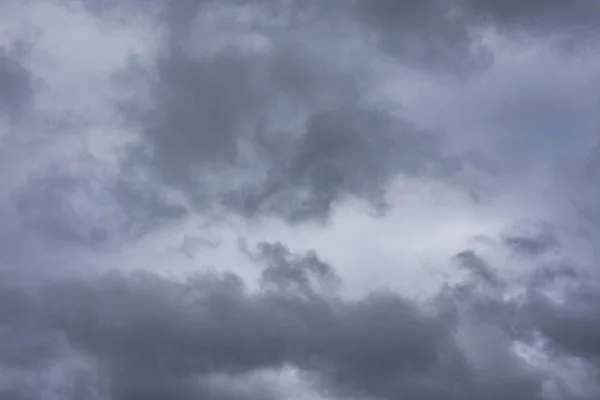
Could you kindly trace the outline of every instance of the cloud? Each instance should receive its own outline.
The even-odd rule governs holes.
[[[295,296],[283,296],[272,292],[254,295],[246,292],[240,280],[235,276],[198,278],[184,283],[169,282],[150,274],[127,276],[117,274],[94,279],[72,280],[44,285],[31,305],[20,313],[19,321],[3,320],[3,325],[9,323],[17,327],[32,319],[39,328],[62,334],[77,348],[94,356],[105,369],[112,397],[116,399],[129,399],[152,393],[158,398],[171,398],[182,391],[185,396],[190,378],[215,373],[243,374],[259,368],[277,368],[287,363],[324,374],[337,384],[368,393],[383,395],[402,388],[395,388],[397,379],[405,375],[417,378],[435,371],[439,362],[438,351],[448,351],[444,329],[405,300],[392,295],[375,296],[357,303],[349,303],[326,297],[306,300]],[[24,296],[23,292],[3,288],[3,296],[9,300],[6,304],[19,304],[17,296]],[[31,363],[26,351],[18,356]],[[43,359],[52,358],[52,353],[38,355]],[[419,387],[418,378],[413,390],[428,391]],[[35,337],[29,340],[28,346],[35,346]],[[201,390],[187,395],[203,395]]]
[[[455,258],[460,264],[460,266],[472,272],[475,277],[492,286],[493,287],[499,287],[503,284],[494,273],[490,265],[473,251],[469,250],[465,250],[457,254]]]
[[[493,55],[483,39],[487,29],[493,29],[504,35],[516,35],[528,39],[553,39],[560,45],[567,45],[571,48],[592,44],[597,37],[598,29],[595,22],[600,14],[600,8],[597,3],[587,0],[577,0],[572,2],[533,0],[528,1],[464,0],[457,0],[440,3],[435,1],[422,1],[417,5],[409,1],[378,0],[370,1],[357,1],[359,14],[369,26],[376,29],[382,45],[401,57],[407,57],[429,67],[436,65],[452,69],[459,67],[468,72],[489,66],[493,60]]]
[[[516,252],[525,255],[538,256],[558,246],[558,241],[552,231],[545,229],[533,236],[519,235],[509,235],[505,237],[504,242]]]
[[[360,98],[360,74],[345,66],[336,65],[336,60],[311,39],[315,34],[301,27],[302,35],[287,33],[278,28],[275,35],[257,21],[251,24],[246,35],[259,35],[265,43],[263,49],[226,47],[207,57],[195,56],[193,48],[208,45],[201,37],[195,37],[193,26],[183,38],[166,42],[152,67],[138,70],[137,77],[146,76],[139,85],[150,93],[150,98],[134,99],[124,107],[133,127],[139,127],[142,141],[126,162],[146,166],[156,178],[156,182],[181,192],[200,213],[224,208],[250,218],[263,215],[273,215],[292,222],[327,219],[335,205],[350,196],[362,199],[375,206],[383,204],[387,185],[399,174],[420,175],[432,170],[452,175],[452,159],[441,152],[439,135],[420,130],[382,106],[378,106]],[[220,18],[222,12],[236,19],[236,14],[224,6],[225,10],[208,8],[205,13]],[[247,17],[254,21],[253,9]],[[315,31],[323,28],[315,21]],[[330,48],[336,53],[344,49]],[[453,168],[460,170],[460,163]]]
[[[469,20],[463,13],[463,4],[459,1],[440,2],[432,1],[422,1],[417,4],[409,1],[378,0],[372,1],[357,1],[357,18],[364,23],[367,30],[374,33],[380,46],[402,60],[418,68],[432,69],[443,74],[467,76],[489,66],[493,59],[492,55],[481,41],[480,32],[476,31]]]
[[[373,101],[372,89],[382,84],[380,72],[385,70],[385,51],[391,51],[401,65],[434,76],[458,69],[471,76],[476,64],[490,64],[492,51],[480,33],[491,25],[513,27],[512,21],[528,21],[538,4],[508,5],[481,4],[468,1],[411,3],[378,1],[338,5],[328,2],[257,2],[233,1],[217,3],[211,1],[155,2],[139,14],[161,28],[162,34],[149,38],[150,57],[140,57],[114,76],[118,87],[131,95],[127,100],[118,102],[126,129],[137,134],[139,139],[122,158],[122,170],[144,170],[146,184],[134,183],[134,179],[122,176],[111,186],[130,220],[129,224],[145,234],[153,229],[143,225],[151,219],[179,221],[189,210],[209,218],[233,213],[245,218],[278,217],[288,222],[327,221],[335,209],[349,200],[359,199],[379,213],[387,208],[386,190],[399,177],[434,179],[460,176],[466,167],[478,169],[463,152],[448,152],[444,135],[422,128],[397,110],[397,105]],[[548,114],[561,115],[544,107],[527,104],[517,107],[529,116],[521,119],[511,108],[509,121],[519,123],[501,128],[520,132],[511,137],[525,138],[500,152],[529,160],[514,150],[515,146],[530,155],[538,138],[520,131],[545,129]],[[108,3],[78,2],[103,20],[118,18],[142,7],[140,2]],[[543,23],[552,25],[562,9],[557,3],[539,15]],[[174,192],[187,206],[158,199],[157,190]],[[574,6],[564,20],[574,26],[587,14]],[[139,202],[123,188],[134,186]],[[501,164],[519,164],[514,159],[499,158]],[[531,119],[536,126],[522,126]]]
[[[76,205],[69,201],[76,197],[76,192],[86,188],[86,182],[59,170],[55,170],[33,179],[20,191],[14,195],[14,201],[15,207],[25,224],[45,237],[58,243],[76,243],[88,245],[100,244],[107,239],[108,231],[103,226],[85,226],[92,221],[83,219],[80,212],[76,211]]]
[[[546,2],[541,0],[515,1],[500,2],[491,0],[478,1],[469,0],[462,2],[473,18],[480,18],[503,31],[521,31],[525,33],[536,35],[553,34],[562,34],[573,39],[584,40],[594,36],[598,33],[596,24],[592,21],[600,14],[600,8],[596,2],[585,0],[578,0],[568,3],[556,0]]]
[[[123,1],[77,0],[50,2],[2,2],[0,21],[0,116],[11,134],[0,137],[0,398],[13,399],[289,399],[312,398],[393,399],[488,399],[592,400],[600,396],[598,241],[598,60],[596,56],[598,7],[593,1],[350,1],[239,0]],[[33,38],[27,47],[13,37]]]
[[[252,258],[261,260],[268,265],[264,270],[262,276],[263,283],[268,285],[272,284],[285,291],[287,286],[291,284],[295,285],[302,290],[310,290],[315,286],[314,279],[318,283],[333,283],[337,278],[333,267],[328,264],[321,261],[314,251],[299,255],[294,255],[282,243],[269,243],[263,242],[258,245],[258,255],[253,255],[249,253]]]
[[[593,364],[596,368],[600,368],[600,348],[597,337],[600,331],[600,325],[595,317],[600,310],[600,299],[597,293],[598,288],[596,284],[582,284],[573,289],[568,290],[565,300],[559,302],[549,298],[536,298],[533,302],[533,316],[542,333],[548,340],[549,344],[556,351],[580,358]]]
[[[348,196],[366,200],[374,208],[385,209],[387,187],[399,173],[414,176],[434,176],[448,166],[452,167],[452,160],[438,153],[439,137],[419,130],[382,112],[351,107],[315,115],[308,121],[306,130],[298,140],[289,146],[289,155],[268,149],[264,153],[283,155],[282,160],[272,165],[265,181],[234,191],[226,196],[226,204],[241,210],[243,215],[251,217],[257,214],[272,213],[292,222],[315,219],[326,220],[334,207]],[[450,175],[454,172],[450,169],[443,173]]]
[[[34,79],[33,75],[21,61],[23,43],[14,43],[11,47],[0,46],[0,117],[4,117],[10,122],[14,123],[24,117],[26,112],[33,106],[34,90]]]
[[[313,220],[326,221],[335,207],[348,199],[359,198],[378,211],[385,209],[387,187],[397,176],[413,176],[427,167],[459,175],[468,158],[465,154],[447,154],[439,136],[409,122],[389,105],[369,101],[369,85],[376,86],[382,52],[369,41],[371,37],[401,60],[401,64],[437,75],[458,69],[468,76],[483,66],[490,66],[492,50],[481,33],[493,26],[516,30],[515,24],[535,36],[537,27],[526,23],[539,5],[535,2],[502,6],[465,1],[408,3],[387,1],[357,2],[351,5],[244,2],[203,2],[157,3],[160,11],[152,16],[165,28],[165,38],[157,40],[158,57],[126,73],[141,97],[132,99],[122,110],[142,140],[128,161],[146,166],[155,175],[156,183],[178,191],[201,213],[236,213],[247,218],[274,216],[294,223]],[[513,141],[501,152],[525,159],[513,147],[532,153],[536,139],[520,131],[536,131],[554,123],[547,115],[560,115],[544,106],[527,103],[518,107],[528,114],[521,119],[516,109],[505,110],[519,126],[505,126],[503,130],[518,130],[519,143]],[[564,19],[567,34],[589,14],[574,6],[566,17],[557,2],[539,14],[542,26]],[[336,42],[322,41],[324,35],[334,35]],[[515,160],[499,159],[502,163],[519,164]],[[270,16],[267,20],[261,18],[267,11]],[[336,26],[335,32],[324,26]]]
[[[0,292],[3,301],[0,316],[5,339],[2,346],[2,367],[11,373],[37,371],[70,358],[86,365],[82,384],[88,390],[116,400],[128,400],[150,395],[157,399],[203,397],[220,398],[268,398],[264,387],[248,384],[240,393],[232,391],[228,380],[244,382],[252,373],[292,366],[305,372],[314,389],[355,398],[395,398],[407,396],[418,399],[491,398],[546,399],[542,389],[547,376],[516,353],[512,343],[520,338],[509,328],[526,316],[525,330],[541,333],[547,342],[560,346],[567,356],[584,356],[594,363],[598,354],[594,342],[597,303],[588,301],[594,293],[579,285],[564,306],[552,306],[538,296],[521,307],[490,292],[461,292],[460,286],[445,294],[442,302],[416,302],[390,292],[376,292],[356,300],[345,300],[331,291],[316,290],[320,280],[327,279],[336,273],[315,254],[294,254],[280,244],[263,243],[258,247],[257,260],[266,263],[263,278],[278,285],[278,290],[249,291],[239,277],[232,274],[194,276],[177,282],[148,272],[124,273],[115,272],[50,280],[29,286],[17,280],[4,280]],[[64,375],[65,398],[76,398],[78,377]],[[221,382],[217,376],[230,377]]]
[[[143,186],[143,182],[133,180],[125,175],[115,178],[98,176],[98,159],[91,162],[76,162],[77,171],[71,171],[58,165],[51,166],[44,173],[32,177],[12,194],[12,202],[14,209],[25,228],[56,245],[77,245],[97,249],[117,245],[121,240],[136,239],[151,230],[180,219],[188,213],[185,207]]]

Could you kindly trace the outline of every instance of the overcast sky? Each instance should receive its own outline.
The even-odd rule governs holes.
[[[304,399],[413,400],[591,400],[600,398],[600,1],[587,0],[1,0],[0,9],[0,399],[15,400],[299,400]]]

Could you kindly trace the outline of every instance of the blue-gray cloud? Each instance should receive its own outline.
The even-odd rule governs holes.
[[[330,398],[383,399],[596,399],[600,394],[600,307],[598,275],[584,263],[596,266],[600,211],[600,147],[585,148],[595,118],[590,93],[577,97],[586,82],[564,83],[546,90],[517,87],[505,91],[492,84],[485,100],[493,99],[496,107],[472,107],[479,135],[497,144],[487,156],[468,143],[476,135],[431,130],[413,121],[411,113],[377,97],[391,70],[436,83],[419,89],[469,90],[496,62],[491,32],[512,44],[544,47],[545,51],[591,63],[586,46],[597,46],[600,9],[596,1],[402,1],[382,0],[326,1],[242,0],[122,1],[70,0],[61,4],[85,8],[100,23],[156,27],[148,54],[135,56],[112,76],[107,125],[93,127],[102,134],[75,145],[55,132],[65,126],[81,128],[81,137],[98,118],[78,124],[48,109],[36,116],[35,72],[44,72],[44,52],[33,48],[30,66],[15,45],[0,47],[0,119],[9,123],[18,162],[3,161],[1,166],[14,167],[15,182],[3,183],[0,201],[0,398],[36,400],[54,395],[67,399],[279,399],[269,383],[252,381],[254,374],[294,367],[314,392]],[[91,265],[100,253],[116,252],[163,227],[200,217],[213,221],[276,219],[292,231],[307,222],[327,222],[344,203],[357,199],[383,218],[390,205],[389,189],[400,179],[445,185],[468,182],[474,169],[491,188],[512,192],[489,207],[512,223],[510,212],[533,213],[527,178],[551,178],[536,206],[547,206],[560,223],[501,233],[492,242],[522,276],[514,278],[478,248],[458,248],[456,256],[440,267],[451,270],[458,264],[469,276],[422,301],[376,289],[352,299],[342,296],[345,280],[315,252],[294,252],[281,242],[260,244],[257,249],[242,249],[262,270],[257,288],[231,272],[171,278],[152,272],[100,272],[79,261],[82,251],[90,251]],[[128,144],[104,158],[88,150],[98,141],[110,148],[113,131],[122,131]],[[564,373],[560,365],[576,360],[581,370]],[[189,252],[201,260],[203,252],[191,242]],[[524,356],[519,346],[538,352],[537,357]],[[411,97],[398,85],[398,102]],[[27,151],[34,130],[36,152]],[[553,174],[564,166],[567,171],[554,181]],[[64,153],[82,152],[66,161]],[[346,243],[333,243],[341,254]],[[510,196],[511,205],[496,206]]]
[[[557,349],[552,357],[579,357],[587,361],[599,372],[596,315],[600,310],[593,284],[576,285],[563,305],[557,305],[531,285],[523,298],[510,300],[497,292],[464,290],[459,286],[440,294],[439,301],[419,303],[392,293],[374,292],[359,300],[345,300],[332,291],[324,291],[318,287],[335,276],[335,270],[313,253],[295,254],[280,244],[261,243],[254,259],[264,265],[265,288],[257,293],[249,291],[239,277],[231,274],[195,276],[177,283],[151,273],[122,274],[117,272],[90,277],[56,279],[29,286],[16,279],[2,280],[0,318],[4,340],[0,348],[2,368],[15,373],[42,371],[50,363],[59,363],[68,351],[85,354],[103,383],[94,380],[91,371],[63,397],[74,399],[84,389],[90,393],[104,391],[104,398],[127,400],[148,396],[158,399],[211,397],[216,399],[232,398],[227,386],[210,386],[210,377],[220,373],[239,379],[255,371],[292,366],[304,371],[312,386],[341,397],[390,399],[407,396],[417,399],[502,398],[530,399],[581,398],[567,392],[550,395],[542,391],[547,379],[568,379],[559,375],[549,376],[518,356],[511,344],[517,340],[527,341],[539,334],[546,345]],[[17,381],[3,393],[35,392],[35,387],[19,387]],[[241,398],[255,398],[267,395],[255,387]],[[472,329],[477,337],[461,343],[461,333]],[[473,352],[485,354],[485,358],[471,356]],[[78,376],[65,378],[76,381]]]

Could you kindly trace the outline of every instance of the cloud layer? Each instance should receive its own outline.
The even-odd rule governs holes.
[[[105,1],[77,0],[54,2],[8,0],[0,5],[0,272],[0,397],[12,400],[63,399],[131,400],[204,399],[567,399],[590,400],[600,397],[600,280],[598,275],[600,220],[600,114],[599,3],[591,0],[543,1],[258,0]]]
[[[333,396],[396,398],[406,396],[425,399],[492,398],[592,398],[598,393],[588,388],[580,395],[568,386],[574,383],[558,369],[570,357],[588,365],[584,372],[596,376],[600,371],[600,355],[597,340],[600,328],[595,317],[600,311],[596,285],[578,283],[568,289],[560,305],[544,294],[542,284],[527,284],[523,295],[507,299],[502,289],[486,290],[480,283],[496,282],[473,268],[475,278],[466,284],[452,287],[424,303],[410,300],[392,292],[375,292],[358,300],[345,300],[334,293],[335,270],[312,254],[293,254],[280,243],[262,243],[253,257],[265,265],[261,289],[251,292],[236,274],[194,276],[182,281],[172,281],[151,273],[122,274],[115,272],[87,277],[55,280],[31,285],[7,280],[2,286],[2,354],[5,397],[26,399],[51,393],[62,393],[63,398],[93,397],[118,399],[155,398],[264,398],[277,397],[268,382],[246,383],[243,393],[233,391],[230,381],[219,382],[216,377],[223,375],[234,381],[245,381],[253,371],[276,371],[284,367],[297,369],[316,391]],[[546,365],[539,366],[516,349],[517,342],[545,349]],[[49,379],[59,363],[79,363],[75,374],[66,370],[54,380]],[[546,288],[562,282],[565,278],[550,278],[542,283]],[[459,256],[472,265],[475,256]]]

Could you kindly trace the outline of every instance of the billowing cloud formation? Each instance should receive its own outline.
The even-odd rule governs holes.
[[[138,112],[144,149],[137,149],[133,157],[157,174],[159,182],[183,191],[197,209],[213,208],[215,202],[250,217],[262,214],[274,214],[292,222],[315,219],[326,220],[335,204],[349,195],[365,199],[373,204],[383,203],[386,186],[399,173],[418,174],[430,169],[442,170],[449,163],[440,152],[438,138],[420,130],[384,109],[370,104],[359,96],[360,87],[353,76],[327,56],[314,44],[281,31],[281,37],[256,38],[266,42],[264,50],[226,48],[208,60],[196,57],[178,43],[169,43],[157,62],[149,90],[153,99],[149,109]],[[195,46],[206,46],[202,38],[186,37]],[[131,105],[124,110],[131,112]]]
[[[568,377],[536,365],[515,350],[515,341],[532,345],[535,337],[554,350],[549,366],[557,366],[566,357],[577,357],[600,372],[597,317],[600,307],[595,285],[576,285],[561,304],[555,304],[532,285],[524,298],[510,301],[488,291],[479,292],[457,286],[432,302],[420,303],[389,292],[373,293],[359,300],[344,300],[333,292],[318,287],[335,277],[335,271],[313,254],[294,254],[281,245],[264,243],[259,248],[255,258],[265,263],[264,287],[257,292],[249,291],[239,277],[232,274],[198,276],[175,282],[150,273],[121,274],[116,272],[83,278],[65,278],[29,285],[4,279],[1,287],[2,369],[10,380],[3,391],[19,398],[37,398],[36,390],[50,390],[72,399],[88,396],[119,400],[143,398],[270,398],[268,387],[250,383],[238,394],[227,380],[219,382],[218,376],[243,383],[253,373],[290,367],[300,370],[315,388],[333,396],[395,398],[408,396],[420,399],[497,398],[589,398],[570,391]],[[36,379],[53,374],[52,368],[63,368],[63,372],[47,388],[36,385]]]
[[[439,136],[414,126],[389,105],[373,102],[371,90],[379,84],[380,61],[377,43],[396,54],[405,66],[446,74],[458,69],[468,76],[491,62],[483,32],[490,26],[538,35],[541,29],[558,26],[566,38],[579,34],[579,26],[591,28],[588,17],[599,11],[587,1],[564,8],[557,3],[536,13],[539,4],[505,5],[458,2],[420,2],[368,1],[343,5],[285,2],[230,2],[215,4],[208,1],[163,6],[158,18],[166,27],[167,37],[160,43],[157,61],[136,69],[144,95],[124,108],[127,118],[140,129],[143,149],[135,152],[133,159],[150,167],[158,181],[183,192],[198,211],[218,204],[247,216],[274,214],[292,222],[329,217],[333,206],[349,196],[364,199],[377,208],[385,203],[385,189],[396,176],[443,170],[448,174],[458,174],[470,159],[462,154],[446,155]],[[540,119],[533,103],[515,107],[531,107],[532,117],[521,121],[523,125]],[[536,14],[536,24],[526,24]],[[220,28],[232,22],[236,28]],[[523,119],[514,108],[515,118]]]
[[[491,399],[590,400],[600,398],[600,280],[597,272],[600,225],[599,3],[591,0],[554,1],[248,0],[115,1],[77,0],[54,2],[8,0],[0,3],[0,398],[12,400],[65,399],[123,400],[218,399]]]
[[[562,38],[579,37],[582,28],[591,29],[590,18],[599,11],[591,2],[578,1],[567,7],[556,1],[543,7],[538,2],[510,3],[456,1],[448,2],[358,1],[341,4],[326,2],[293,2],[197,1],[140,3],[136,1],[112,3],[77,1],[97,17],[122,24],[122,16],[135,14],[161,31],[151,38],[151,56],[134,57],[130,66],[114,74],[121,93],[118,105],[125,128],[139,137],[121,157],[121,174],[107,186],[114,187],[122,221],[115,222],[116,226],[136,226],[138,235],[152,229],[143,222],[152,216],[162,220],[180,220],[188,211],[207,215],[236,213],[244,217],[276,216],[289,222],[326,221],[338,204],[358,198],[379,212],[386,208],[388,187],[399,177],[466,181],[472,192],[474,184],[466,170],[482,168],[480,163],[474,163],[473,152],[449,151],[444,135],[413,124],[395,104],[379,100],[375,95],[384,82],[390,61],[385,55],[389,50],[402,69],[447,78],[458,72],[468,79],[493,65],[493,28],[536,37],[555,26]],[[541,102],[536,97],[521,104],[511,97],[512,109],[505,111],[515,116],[509,122],[491,121],[507,130],[523,129],[536,130],[558,124],[541,115],[561,115],[551,108],[565,105],[532,105]],[[512,145],[527,148],[527,154],[515,153],[511,147],[502,150],[526,160],[533,150],[529,133],[515,133]],[[178,198],[176,202],[156,193],[159,188]],[[100,203],[105,196],[93,195],[90,200]],[[142,175],[145,183],[133,182],[132,177]],[[501,163],[515,163],[515,159],[499,158]],[[135,195],[123,185],[136,186]],[[532,118],[520,115],[525,107]],[[73,179],[88,180],[86,175]]]
[[[495,287],[500,286],[501,283],[488,264],[484,260],[471,250],[459,252],[455,257],[461,266],[473,273],[474,276],[486,283]]]

